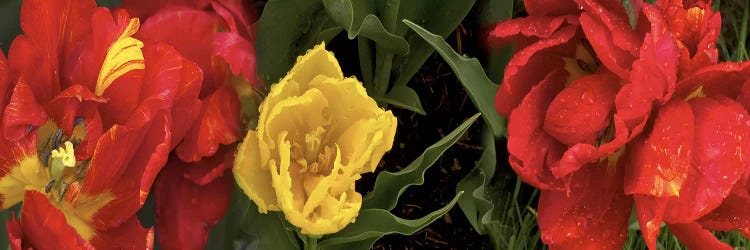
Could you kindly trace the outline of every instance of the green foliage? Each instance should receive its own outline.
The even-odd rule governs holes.
[[[412,78],[434,50],[421,39],[408,32],[408,28],[397,21],[404,19],[417,20],[422,25],[443,37],[447,36],[463,19],[474,4],[474,0],[455,0],[443,1],[438,4],[431,0],[410,0],[406,1],[394,0],[323,0],[323,4],[330,17],[347,32],[349,39],[357,39],[360,67],[363,77],[363,81],[370,95],[378,101],[416,112],[420,114],[426,114],[415,91],[407,86],[407,82]]]
[[[495,94],[499,86],[492,82],[486,75],[482,66],[476,58],[469,58],[459,55],[444,41],[442,37],[431,33],[418,25],[408,20],[402,21],[406,24],[433,47],[447,62],[467,91],[473,103],[482,114],[486,124],[488,124],[495,137],[499,137],[506,133],[505,129],[505,119],[498,114],[495,110]]]
[[[21,33],[20,22],[20,9],[22,1],[20,0],[2,0],[0,3],[0,23],[3,25],[0,25],[0,46],[5,54],[6,56],[11,43],[16,36]]]
[[[424,172],[437,161],[439,157],[465,133],[473,122],[478,118],[478,114],[471,117],[449,134],[434,144],[429,147],[415,160],[405,168],[400,171],[395,173],[384,171],[379,174],[375,184],[374,189],[363,198],[363,208],[376,208],[390,210],[396,206],[399,197],[409,186],[416,185],[420,185],[424,183]]]
[[[324,10],[321,0],[271,0],[266,3],[263,12],[258,21],[255,41],[256,51],[257,71],[260,78],[266,81],[267,85],[273,84],[283,77],[292,67],[297,57],[315,45],[325,41],[329,41],[339,33],[342,29],[332,22]]]

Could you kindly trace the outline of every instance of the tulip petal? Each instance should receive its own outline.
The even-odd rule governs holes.
[[[614,98],[620,86],[616,76],[609,74],[595,74],[578,78],[562,90],[549,105],[544,121],[544,130],[559,141],[567,145],[573,145],[577,143],[583,143],[594,144],[601,131],[609,126],[611,117],[611,112],[614,107]]]
[[[688,175],[683,184],[679,197],[674,198],[667,211],[665,221],[669,223],[689,223],[717,208],[728,195],[735,184],[741,177],[747,165],[742,155],[750,155],[750,146],[745,140],[750,137],[750,117],[741,105],[734,101],[724,98],[694,98],[689,101],[695,115],[695,138],[692,163]]]
[[[733,190],[728,197],[724,200],[720,206],[698,220],[701,226],[707,229],[712,230],[727,231],[750,227],[750,210],[746,209],[750,206],[750,193],[746,187]]]
[[[229,206],[233,185],[232,177],[227,171],[223,171],[222,175],[204,185],[197,184],[184,176],[189,169],[199,167],[203,162],[189,164],[173,157],[164,169],[157,180],[154,189],[157,221],[156,225],[159,236],[159,242],[162,247],[169,249],[204,249],[210,229],[223,217]],[[230,161],[219,161],[219,165],[231,165],[232,157],[226,158],[222,155],[217,155],[211,158],[226,159]],[[215,166],[209,168],[228,170]]]
[[[669,224],[669,229],[680,241],[683,244],[690,249],[705,249],[728,250],[732,250],[734,248],[720,241],[709,231],[704,229],[697,223],[693,222],[694,223],[680,224]]]
[[[222,87],[210,95],[203,103],[201,114],[186,136],[181,144],[177,146],[176,152],[180,159],[187,162],[199,161],[203,157],[211,156],[216,153],[220,145],[226,145],[234,142],[239,138],[240,130],[239,128],[240,124],[239,112],[240,106],[238,97],[234,89],[227,87]]]
[[[542,190],[538,207],[538,222],[542,235],[542,241],[553,249],[621,249],[627,237],[628,219],[632,208],[632,199],[622,192],[622,171],[614,165],[610,166],[606,164],[592,164],[586,166],[572,175],[570,191],[554,191]]]
[[[24,204],[22,208],[21,217],[21,226],[23,229],[23,239],[28,240],[28,243],[23,242],[19,245],[30,245],[37,249],[95,249],[86,239],[81,236],[81,228],[76,228],[70,225],[65,214],[59,209],[51,203],[49,198],[44,194],[38,191],[32,190],[28,190],[25,194]]]
[[[183,171],[184,173],[184,178],[189,180],[198,185],[206,185],[213,182],[215,179],[220,178],[225,175],[226,170],[231,169],[234,159],[235,147],[234,143],[229,145],[222,145],[215,155],[209,157],[205,157],[200,161],[187,164]]]
[[[211,4],[212,0],[151,0],[147,1],[137,0],[123,0],[122,2],[123,8],[127,9],[133,16],[136,16],[142,19],[145,19],[155,14],[161,10],[166,8],[177,7],[188,7],[196,9],[203,9],[207,7]]]
[[[49,181],[49,172],[42,165],[37,156],[36,141],[36,130],[28,136],[16,142],[9,142],[2,139],[3,147],[0,147],[0,209],[6,209],[22,201],[27,187],[32,187],[43,188]]]
[[[260,83],[256,76],[256,67],[255,48],[252,42],[242,37],[238,33],[226,32],[219,32],[214,35],[213,42],[213,49],[215,54],[223,59],[229,64],[232,74],[237,75],[241,75],[246,81],[254,86],[258,86]]]
[[[741,63],[733,62],[725,62],[708,66],[696,71],[694,74],[681,80],[678,84],[676,94],[683,97],[686,97],[699,88],[704,92],[706,96],[719,95],[723,95],[732,98],[736,98],[743,88],[743,83],[750,78],[750,61],[746,61]]]
[[[154,233],[152,228],[143,228],[136,216],[132,216],[132,217],[119,226],[99,233],[91,240],[91,244],[95,246],[99,249],[153,249]]]
[[[509,116],[513,110],[521,103],[522,99],[527,95],[534,85],[540,82],[551,72],[564,68],[563,56],[574,57],[575,49],[576,44],[571,42],[576,34],[577,26],[566,26],[553,34],[550,38],[541,40],[533,44],[518,51],[511,59],[508,63],[505,70],[503,82],[500,86],[496,95],[496,110],[502,115]],[[568,80],[564,79],[560,81],[565,82]]]
[[[24,78],[19,78],[16,84],[9,102],[3,113],[2,126],[5,139],[12,141],[18,140],[25,136],[30,132],[32,127],[36,127],[41,126],[46,123],[48,116],[41,104],[39,104],[35,98],[31,88],[26,82]]]
[[[564,149],[564,145],[556,141],[550,136],[546,134],[542,128],[547,107],[554,97],[563,87],[567,72],[560,69],[548,74],[546,78],[535,86],[531,90],[524,98],[520,105],[511,113],[508,126],[508,150],[510,154],[511,165],[516,173],[527,183],[541,189],[562,188],[562,182],[554,177],[547,166],[550,159],[556,160]]]
[[[265,213],[269,210],[279,210],[274,188],[272,183],[271,174],[266,164],[261,164],[262,160],[260,155],[259,146],[259,142],[255,131],[249,131],[242,143],[239,144],[233,168],[233,174],[238,185],[250,199],[254,201],[261,213]]]
[[[107,102],[107,99],[96,95],[88,89],[81,85],[73,85],[58,93],[50,102],[48,109],[52,118],[57,126],[62,129],[65,135],[71,136],[76,125],[76,118],[84,118],[85,130],[85,138],[76,138],[84,140],[76,147],[75,153],[78,159],[88,159],[92,154],[98,140],[102,133],[102,129],[101,118],[98,112],[99,104]]]
[[[692,154],[695,126],[694,116],[691,108],[687,102],[677,99],[673,99],[659,110],[656,116],[651,133],[647,136],[632,141],[629,148],[630,162],[625,180],[625,193],[630,194],[642,194],[657,197],[671,197],[678,196],[689,171]]]

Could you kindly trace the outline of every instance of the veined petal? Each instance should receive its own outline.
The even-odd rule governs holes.
[[[234,142],[239,138],[240,132],[239,125],[240,127],[240,106],[238,97],[235,91],[229,87],[222,87],[209,96],[203,103],[201,114],[193,125],[181,144],[177,146],[176,153],[183,161],[190,162],[198,161],[203,157],[210,156],[216,153],[220,145],[226,145]]]
[[[145,69],[144,57],[141,51],[144,43],[132,37],[138,30],[140,26],[140,21],[136,18],[132,18],[129,22],[118,38],[113,42],[107,52],[98,77],[95,91],[96,95],[101,96],[110,85],[119,77],[133,70]]]
[[[16,141],[29,134],[32,127],[42,125],[47,121],[48,116],[41,104],[35,99],[33,91],[21,76],[16,84],[9,102],[5,108],[3,113],[2,126],[5,139],[12,141]]]
[[[723,95],[734,99],[741,91],[744,82],[750,79],[750,61],[746,61],[741,63],[733,62],[724,62],[705,67],[698,70],[690,76],[683,79],[678,82],[676,94],[682,97],[686,97],[700,87],[706,96],[719,95]]]
[[[252,41],[247,40],[236,33],[228,32],[219,32],[214,35],[213,42],[213,50],[216,55],[224,59],[229,65],[233,75],[240,75],[249,83],[257,87],[260,83],[257,78],[256,67],[255,48],[253,45]]]
[[[27,137],[15,142],[9,142],[3,139],[0,139],[3,143],[3,147],[0,147],[0,205],[0,209],[6,209],[20,202],[24,199],[24,194],[27,189],[33,189],[42,190],[49,181],[49,173],[41,163],[37,157],[36,146],[36,130]]]
[[[739,187],[732,191],[729,196],[725,199],[720,206],[698,220],[698,223],[705,228],[711,230],[717,230],[724,231],[737,230],[750,227],[750,211],[746,208],[750,207],[750,193],[746,187]]]
[[[88,89],[81,85],[72,85],[56,95],[50,102],[47,108],[56,125],[63,130],[64,134],[68,136],[72,135],[75,127],[77,118],[84,118],[85,130],[85,138],[77,138],[84,140],[76,148],[75,152],[78,159],[88,159],[91,155],[102,131],[101,119],[98,110],[99,105],[108,101],[104,98],[96,95]]]
[[[577,14],[580,10],[578,9],[578,5],[576,1],[570,0],[524,0],[524,5],[526,9],[530,16],[558,16],[568,14]]]
[[[212,0],[152,0],[148,1],[136,0],[122,0],[123,7],[135,16],[142,18],[146,18],[153,15],[160,10],[169,7],[181,6],[185,7],[189,7],[197,9],[203,9],[207,7],[211,4]]]
[[[183,178],[191,181],[197,185],[207,185],[217,179],[227,175],[226,170],[231,169],[234,161],[236,145],[233,144],[219,146],[221,147],[213,156],[205,157],[200,161],[191,163],[184,163],[185,167],[183,169]]]
[[[67,216],[65,213],[51,203],[49,198],[45,194],[38,191],[28,190],[25,194],[24,204],[22,209],[21,222],[24,238],[28,243],[23,242],[18,245],[29,245],[36,249],[95,249],[86,239],[85,236],[80,235],[81,231],[73,225],[69,224]],[[86,235],[90,238],[94,235]]]
[[[154,237],[154,232],[152,228],[143,228],[136,216],[133,216],[122,224],[116,227],[98,233],[91,241],[92,245],[99,249],[144,249],[148,250],[153,249]]]
[[[160,245],[168,249],[204,249],[210,229],[223,217],[229,206],[233,185],[232,176],[223,168],[220,176],[207,183],[200,185],[185,177],[187,169],[201,167],[202,162],[188,164],[173,156],[167,165],[159,176],[154,187],[157,220],[156,224]],[[233,158],[229,157],[229,162],[219,161],[220,165],[230,165]],[[225,159],[224,155],[218,155],[211,158]],[[216,166],[208,166],[214,169],[220,168]]]

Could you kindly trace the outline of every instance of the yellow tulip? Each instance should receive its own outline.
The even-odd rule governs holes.
[[[322,235],[337,232],[356,219],[362,203],[362,196],[355,191],[355,181],[361,178],[361,174],[374,171],[384,154],[392,148],[397,122],[393,114],[380,108],[372,98],[368,96],[361,83],[355,78],[345,78],[333,54],[325,50],[325,45],[321,44],[308,51],[304,56],[298,57],[295,65],[285,77],[272,86],[269,94],[258,108],[260,114],[257,129],[248,132],[243,143],[239,146],[233,170],[236,181],[246,195],[256,203],[261,213],[281,210],[290,223],[300,228],[303,234]]]

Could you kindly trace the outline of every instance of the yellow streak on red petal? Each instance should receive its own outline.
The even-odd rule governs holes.
[[[21,159],[16,166],[12,167],[10,172],[1,178],[0,179],[0,193],[3,197],[2,204],[2,209],[6,209],[22,201],[26,190],[29,189],[43,191],[49,179],[49,172],[44,168],[36,155],[20,157]]]
[[[113,200],[114,200],[115,196],[108,192],[92,196],[81,194],[76,198],[72,197],[65,197],[67,198],[59,203],[52,199],[53,204],[59,208],[64,214],[69,225],[71,225],[82,238],[87,241],[90,241],[96,234],[95,228],[91,225],[92,219],[97,212]],[[74,201],[74,203],[68,202],[70,201]]]
[[[138,31],[140,24],[138,18],[132,18],[123,32],[111,46],[108,51],[101,68],[96,85],[95,94],[101,96],[108,87],[119,77],[133,70],[145,69],[144,58],[141,49],[143,45],[142,41],[130,37]]]

